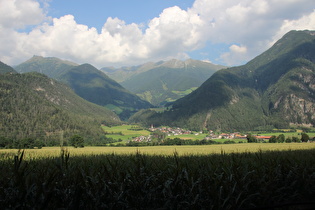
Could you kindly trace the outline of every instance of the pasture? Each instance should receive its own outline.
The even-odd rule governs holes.
[[[120,139],[124,141],[130,140],[136,137],[141,136],[146,136],[150,135],[150,131],[146,130],[134,125],[125,125],[109,127],[103,125],[102,128],[106,134],[106,137],[115,139],[116,140]]]
[[[266,133],[260,134],[258,135],[271,136],[278,136],[282,134],[286,137],[284,138],[289,138],[296,137],[300,139],[301,137],[301,133],[303,132],[273,132],[271,133]],[[306,134],[310,135],[308,136],[311,138],[315,137],[315,133],[311,132],[310,132]]]

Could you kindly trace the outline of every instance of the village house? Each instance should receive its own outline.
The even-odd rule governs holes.
[[[141,136],[133,138],[131,141],[136,142],[151,142],[151,135],[147,136]]]
[[[264,140],[268,140],[272,137],[270,136],[253,136],[257,139]]]
[[[155,131],[159,131],[167,134],[167,136],[172,136],[172,135],[174,136],[186,134],[191,134],[191,131],[190,130],[186,130],[178,127],[177,128],[165,127],[161,127],[155,128],[152,124],[151,127],[148,129],[153,132]]]

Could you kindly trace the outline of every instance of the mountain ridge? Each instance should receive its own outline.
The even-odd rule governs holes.
[[[291,31],[285,35],[279,40],[269,49],[246,64],[241,66],[220,70],[215,73],[196,90],[190,94],[174,102],[170,110],[161,114],[145,111],[146,117],[142,118],[141,114],[137,114],[131,121],[140,121],[147,120],[147,123],[158,124],[184,126],[196,129],[229,130],[246,130],[273,127],[281,128],[288,127],[293,124],[297,125],[308,124],[315,125],[314,117],[315,111],[315,98],[313,94],[315,90],[315,63],[314,59],[315,50],[314,31]],[[294,105],[301,103],[305,105],[309,109]],[[308,78],[307,81],[302,78]]]
[[[134,66],[127,66],[118,68],[112,67],[104,67],[100,69],[100,70],[105,72],[109,77],[120,83],[124,82],[126,80],[132,76],[136,74],[142,73],[152,69],[160,67],[178,68],[178,65],[183,66],[195,61],[201,62],[215,66],[217,66],[217,69],[226,68],[225,66],[217,65],[218,64],[213,64],[210,62],[198,60],[190,59],[184,60],[184,61],[176,59],[170,59],[170,60],[154,62],[148,62],[140,65]],[[123,74],[126,73],[126,75]],[[176,66],[177,63],[177,67]]]
[[[137,96],[124,88],[115,81],[111,79],[103,72],[97,69],[93,66],[89,64],[83,64],[81,65],[59,59],[60,58],[50,57],[47,58],[39,56],[34,56],[32,58],[14,68],[19,72],[30,72],[34,71],[43,73],[48,76],[69,85],[76,93],[85,99],[102,106],[105,106],[116,112],[123,119],[128,118],[131,114],[139,109],[153,107],[150,103],[142,100]]]
[[[12,73],[17,73],[12,67],[0,61],[0,76],[1,74]]]
[[[143,99],[148,101],[153,104],[158,106],[162,106],[167,103],[174,101],[186,95],[194,90],[198,87],[208,78],[215,72],[224,67],[206,62],[189,59],[184,61],[173,59],[156,65],[150,69],[148,69],[144,72],[136,73],[121,83],[122,86],[135,93]]]

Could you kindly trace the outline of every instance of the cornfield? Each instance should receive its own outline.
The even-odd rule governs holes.
[[[71,156],[68,150],[61,149],[59,157],[25,158],[25,150],[13,156],[9,154],[1,153],[0,162],[0,206],[4,209],[144,209],[299,209],[315,208],[315,149],[304,150],[266,151],[235,153],[226,153],[202,155],[179,155],[176,151],[171,155],[152,155],[144,154],[139,151],[133,154],[96,154]]]

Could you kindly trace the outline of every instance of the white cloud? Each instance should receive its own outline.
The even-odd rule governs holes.
[[[146,26],[135,24],[127,24],[121,19],[108,17],[100,33],[95,28],[77,23],[73,15],[67,15],[56,18],[47,17],[44,9],[36,0],[0,0],[0,60],[9,64],[17,64],[27,59],[33,55],[54,56],[80,63],[88,62],[99,67],[114,65],[130,65],[170,58],[188,58],[187,52],[202,48],[206,42],[215,43],[224,43],[230,45],[229,51],[217,56],[224,64],[233,65],[239,64],[249,60],[265,50],[276,40],[290,30],[297,29],[315,29],[315,13],[313,0],[200,0],[196,0],[191,8],[184,10],[176,6],[164,9],[159,16],[150,20]],[[24,28],[30,26],[36,26],[28,32],[19,32]]]
[[[314,8],[313,12],[307,15],[302,16],[300,19],[292,20],[284,20],[280,28],[277,32],[275,36],[273,37],[273,41],[270,43],[274,43],[275,42],[283,36],[287,31],[294,30],[303,30],[307,29],[311,30],[315,30],[315,10]]]
[[[45,15],[40,5],[37,1],[33,0],[0,0],[0,27],[3,31],[4,28],[23,28],[28,25],[35,25],[40,23],[45,19]]]
[[[310,29],[314,29],[315,25],[307,24],[302,26],[300,19],[306,14],[307,18],[309,14],[313,12],[315,5],[314,1],[310,0],[237,0],[227,0],[223,1],[217,0],[196,0],[191,10],[196,13],[199,13],[202,20],[208,23],[209,27],[204,30],[205,37],[215,43],[236,43],[247,48],[247,52],[236,56],[237,52],[232,51],[221,54],[221,58],[226,64],[235,65],[242,63],[246,60],[253,58],[271,46],[274,40],[274,36],[278,34],[277,38],[279,38],[290,30],[297,28]],[[292,25],[294,21],[298,23],[293,27],[284,27],[288,21]],[[313,16],[309,18],[314,20]],[[240,60],[236,59],[238,56]]]
[[[150,56],[162,58],[164,56],[175,56],[194,49],[198,48],[201,42],[202,42],[201,35],[199,30],[204,24],[199,18],[197,14],[192,14],[176,6],[169,8],[165,9],[160,15],[160,16],[151,20],[145,32],[143,42],[147,49],[148,55]]]
[[[235,62],[243,62],[247,60],[248,58],[247,52],[247,48],[244,46],[239,46],[234,44],[229,47],[230,51],[221,55],[221,59],[225,61],[225,62],[228,66],[232,66]]]

